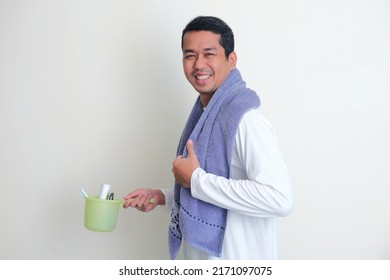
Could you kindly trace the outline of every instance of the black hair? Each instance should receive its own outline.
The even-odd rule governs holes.
[[[209,31],[221,35],[219,43],[224,48],[225,52],[226,60],[229,56],[234,50],[234,35],[231,28],[222,20],[216,17],[208,16],[199,16],[194,19],[189,23],[187,25],[182,32],[181,46],[183,50],[183,38],[186,32],[195,31]]]

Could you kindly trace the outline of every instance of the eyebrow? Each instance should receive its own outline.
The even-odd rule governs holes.
[[[216,48],[212,47],[208,48],[204,48],[203,51],[216,51]],[[186,49],[182,52],[187,53],[194,53],[195,51],[191,49]]]

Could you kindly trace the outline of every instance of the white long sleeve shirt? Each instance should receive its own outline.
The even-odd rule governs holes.
[[[186,259],[277,259],[277,246],[276,217],[282,217],[288,215],[291,211],[294,203],[289,174],[281,155],[276,137],[272,127],[262,114],[260,109],[252,109],[244,115],[239,125],[235,140],[231,164],[231,178],[227,179],[223,177],[207,173],[201,168],[197,168],[193,173],[191,179],[191,193],[193,197],[221,207],[227,209],[227,222],[221,257],[217,258],[207,254],[191,246],[183,239],[183,254]],[[171,208],[173,201],[173,190],[163,190],[166,197],[166,206]]]

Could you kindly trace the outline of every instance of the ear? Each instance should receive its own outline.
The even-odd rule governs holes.
[[[228,61],[231,66],[231,70],[232,69],[236,67],[237,59],[237,55],[235,51],[231,52],[231,53],[228,58]]]

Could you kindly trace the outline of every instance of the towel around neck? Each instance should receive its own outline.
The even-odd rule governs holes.
[[[176,155],[188,156],[185,146],[188,139],[192,139],[200,165],[207,173],[230,178],[230,166],[235,137],[239,123],[243,115],[249,110],[260,106],[260,100],[255,92],[247,88],[238,69],[233,69],[228,77],[214,94],[205,110],[198,97],[194,105],[180,139]],[[169,246],[171,258],[175,259],[180,248],[182,237],[192,246],[218,258],[221,254],[226,224],[227,210],[192,197],[190,189],[186,189],[175,183],[174,188],[174,202],[169,229]]]

